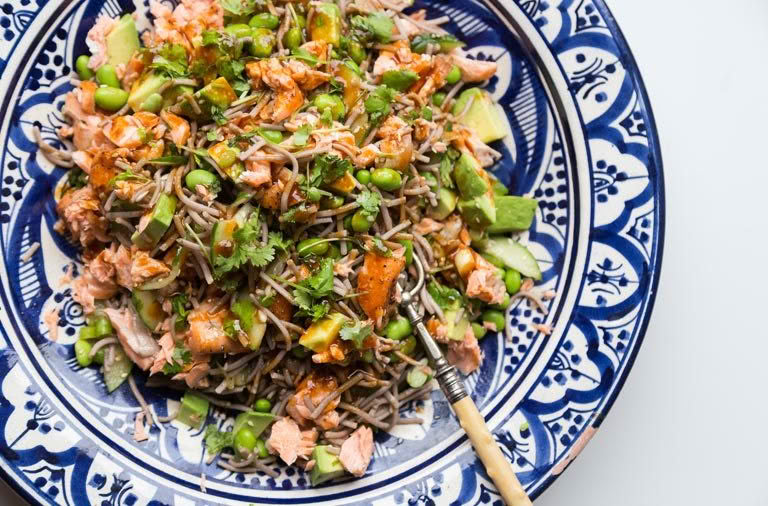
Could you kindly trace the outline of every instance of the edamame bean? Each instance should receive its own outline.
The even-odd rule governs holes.
[[[428,121],[432,121],[433,117],[433,112],[431,108],[425,105],[422,109],[421,113],[423,118]]]
[[[94,339],[97,337],[97,331],[95,327],[88,325],[81,328],[79,334],[79,339],[83,340]]]
[[[413,243],[411,240],[404,239],[396,241],[401,244],[405,247],[405,254],[404,254],[406,261],[406,265],[409,266],[413,263]]]
[[[283,37],[283,45],[287,48],[293,51],[298,48],[301,44],[301,29],[296,27],[295,27],[288,30]]]
[[[412,354],[415,349],[417,345],[416,339],[413,335],[409,335],[405,340],[401,342],[401,346],[399,350],[402,354],[408,355]],[[391,362],[397,362],[401,360],[397,355],[393,354],[390,356]]]
[[[90,56],[86,55],[81,55],[76,59],[75,66],[78,77],[82,80],[88,80],[94,77],[94,73],[92,69],[88,67]]]
[[[313,103],[319,112],[321,113],[330,108],[333,119],[340,120],[345,115],[345,107],[341,98],[335,95],[327,94],[321,94],[314,97]]]
[[[473,322],[471,325],[472,330],[476,339],[482,339],[487,333],[487,329],[483,326],[477,322]]]
[[[266,413],[270,412],[272,406],[270,401],[265,398],[260,398],[255,402],[254,407],[255,411],[259,412]]]
[[[393,191],[399,188],[402,183],[401,175],[395,170],[388,168],[378,168],[373,171],[371,175],[371,182],[378,188],[387,191]]]
[[[353,215],[348,215],[343,219],[343,224],[344,228],[348,230],[352,229],[352,223]]]
[[[281,143],[283,139],[283,134],[278,130],[270,130],[262,129],[260,133],[263,138],[272,143],[277,144]]]
[[[442,92],[436,92],[432,97],[432,101],[434,105],[439,106],[437,107],[442,106],[443,103],[446,97],[446,93]]]
[[[265,443],[262,438],[257,438],[254,451],[256,452],[259,458],[266,458],[270,455],[266,447]]]
[[[265,12],[265,13],[256,14],[251,18],[249,22],[249,26],[253,28],[267,28],[273,30],[277,29],[279,25],[279,18],[273,14]]]
[[[505,323],[505,317],[501,312],[497,310],[489,309],[482,313],[481,318],[482,321],[491,323],[495,325],[498,332],[504,329]]]
[[[424,173],[420,173],[420,176],[424,178],[426,182],[429,187],[435,187],[439,184],[436,177],[433,173],[429,172],[422,172]]]
[[[511,302],[511,299],[508,293],[506,293],[505,292],[503,301],[501,303],[493,305],[491,307],[498,310],[502,310],[502,311],[508,308]]]
[[[242,38],[251,36],[252,30],[251,26],[243,23],[237,23],[228,25],[223,29],[230,34],[237,38]]]
[[[98,83],[114,88],[120,88],[120,83],[115,69],[113,65],[107,64],[103,64],[96,72],[96,78]]]
[[[385,326],[384,331],[387,338],[398,341],[408,336],[412,331],[412,326],[410,322],[406,317],[399,316],[392,320]]]
[[[320,204],[322,209],[336,209],[340,207],[344,204],[344,198],[340,196],[326,196],[321,200]]]
[[[161,110],[164,101],[162,96],[158,93],[153,93],[147,97],[140,107],[141,110],[156,113]]]
[[[521,286],[522,281],[520,272],[514,269],[508,269],[505,273],[504,279],[507,290],[509,294],[513,295],[518,292]]]
[[[454,84],[458,83],[461,78],[461,72],[458,66],[454,65],[445,78],[446,83],[450,85],[454,85]]]
[[[300,29],[301,28],[302,29],[306,27],[306,18],[305,16],[301,14],[297,14],[296,19],[297,22]]]
[[[253,40],[248,46],[250,54],[257,57],[265,58],[270,56],[274,48],[276,42],[276,38],[273,31],[266,28],[253,28],[251,34]]]
[[[357,172],[355,176],[358,181],[359,182],[363,185],[367,185],[371,180],[371,174],[370,170],[362,169],[358,171]]]
[[[352,217],[351,220],[351,226],[354,231],[360,233],[367,232],[371,228],[372,224],[369,220],[366,212],[362,210],[358,210]]]
[[[239,429],[234,440],[236,451],[241,454],[250,453],[255,448],[257,439],[258,439],[251,428],[246,426]]]
[[[356,41],[350,40],[348,44],[347,51],[350,57],[355,63],[359,65],[365,60],[367,55],[365,50],[360,43]]]
[[[219,180],[217,175],[209,171],[202,169],[195,169],[188,173],[185,178],[185,183],[188,189],[194,192],[198,184],[209,189],[218,186]]]
[[[95,315],[89,325],[94,328],[96,332],[96,337],[102,337],[106,335],[112,334],[113,330],[111,323],[108,317],[104,315]]]
[[[328,251],[329,245],[327,241],[317,238],[311,238],[300,241],[297,247],[297,252],[299,256],[304,257],[311,255],[315,255],[319,256],[323,255]]]
[[[94,100],[97,106],[109,112],[115,112],[121,109],[127,102],[129,95],[127,91],[114,87],[99,87],[94,94]]]
[[[85,367],[90,366],[93,360],[89,355],[92,349],[91,342],[81,339],[75,342],[74,349],[76,358],[80,366]]]

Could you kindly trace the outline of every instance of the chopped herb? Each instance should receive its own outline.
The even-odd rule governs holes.
[[[159,74],[164,75],[170,78],[179,78],[189,76],[187,61],[187,53],[184,47],[179,44],[166,44],[160,47],[159,51],[155,54],[149,67],[156,70]]]
[[[113,187],[119,181],[128,181],[133,180],[147,182],[151,180],[144,175],[133,173],[130,169],[121,173],[109,180],[108,185]]]
[[[183,372],[186,365],[190,364],[192,360],[191,353],[185,346],[183,343],[177,343],[173,351],[171,359],[172,363],[171,364],[165,363],[162,370],[165,375],[171,376]]]
[[[168,166],[177,166],[182,165],[187,163],[189,157],[178,155],[169,155],[149,160],[148,163],[155,165]]]
[[[292,51],[290,58],[301,60],[313,67],[319,65],[320,60],[305,49],[300,48]]]
[[[212,119],[218,124],[216,125],[222,126],[227,124],[229,120],[225,117],[222,110],[218,107],[214,105],[210,106],[211,115]]]
[[[324,258],[313,274],[294,286],[293,294],[294,300],[301,310],[296,314],[299,316],[309,316],[315,321],[326,315],[330,309],[330,305],[328,301],[322,299],[332,294],[334,273],[333,272],[334,259],[329,258]]]
[[[459,291],[441,284],[435,281],[433,281],[427,284],[427,291],[436,303],[444,310],[456,309],[463,299]]]
[[[357,197],[356,201],[369,217],[375,218],[377,216],[380,209],[381,201],[381,196],[378,192],[373,192],[364,188]]]
[[[297,220],[297,215],[301,215],[307,213],[311,210],[311,206],[307,202],[303,202],[300,204],[292,207],[282,214],[280,218],[282,222],[289,223],[295,223]],[[300,186],[302,184],[300,180],[299,182]]]
[[[352,341],[357,349],[361,349],[366,338],[372,334],[372,326],[360,321],[353,323],[349,321],[345,323],[340,332],[340,336],[342,340]]]
[[[441,35],[430,33],[423,33],[415,36],[411,43],[411,51],[418,53],[425,53],[429,44],[438,45],[441,52],[447,52],[458,47],[462,47],[466,44],[450,34]]]
[[[376,125],[390,113],[391,109],[390,105],[394,99],[396,91],[385,86],[379,86],[371,92],[364,102],[365,111],[369,114],[369,120],[372,125]]]
[[[234,446],[234,434],[230,431],[219,431],[217,427],[213,425],[207,425],[204,437],[207,450],[210,455],[214,455],[220,453],[225,448]]]
[[[234,244],[232,254],[228,257],[216,254],[214,264],[214,273],[219,280],[223,275],[247,266],[254,268],[264,267],[274,260],[276,249],[286,250],[290,245],[292,241],[284,239],[280,232],[269,232],[267,245],[260,245],[261,229],[258,214],[253,214],[244,225],[238,228],[233,235]]]
[[[380,13],[370,13],[367,17],[355,16],[351,19],[352,28],[356,31],[356,35],[363,41],[369,41],[374,39],[382,43],[386,43],[390,42],[394,28],[394,22],[386,14]]]
[[[384,244],[383,240],[379,237],[374,237],[373,242],[373,251],[377,254],[381,256],[388,257],[392,257],[393,254],[391,250]]]
[[[214,129],[210,129],[206,134],[206,136],[207,140],[212,142],[218,140],[219,136],[218,130]]]
[[[225,321],[223,327],[224,332],[229,338],[236,341],[239,335],[242,330],[239,318]]]
[[[448,148],[445,153],[444,152],[440,161],[439,172],[442,185],[448,188],[454,188],[455,186],[452,177],[454,166],[460,155],[458,151],[453,148]]]
[[[308,180],[307,185],[311,187],[316,187],[322,184],[327,184],[337,180],[343,176],[346,172],[354,170],[352,163],[348,159],[343,159],[336,155],[325,153],[315,157],[312,171]]]
[[[81,188],[85,186],[88,182],[88,175],[83,170],[78,167],[73,167],[75,168],[70,169],[68,177],[68,183],[70,187],[77,188]]]
[[[189,302],[187,294],[179,294],[172,297],[171,301],[173,310],[176,315],[175,323],[177,326],[186,324],[188,315],[190,311],[186,306]]]

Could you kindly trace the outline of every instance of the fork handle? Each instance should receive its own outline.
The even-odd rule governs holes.
[[[484,465],[487,473],[499,491],[503,499],[508,506],[524,506],[532,504],[513,471],[511,464],[503,454],[489,431],[484,419],[470,396],[466,396],[452,404],[453,408],[461,426],[467,434],[477,454]]]

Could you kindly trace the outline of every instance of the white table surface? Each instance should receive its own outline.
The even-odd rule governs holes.
[[[644,76],[658,124],[665,169],[667,198],[666,241],[659,294],[644,345],[622,392],[601,428],[583,453],[535,503],[541,506],[768,505],[767,427],[768,423],[768,331],[760,318],[768,314],[766,242],[768,209],[768,96],[768,0],[609,0],[609,4],[628,40]],[[0,504],[11,506],[24,504],[0,481]]]

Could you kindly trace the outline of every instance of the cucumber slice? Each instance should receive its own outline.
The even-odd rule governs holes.
[[[536,260],[527,248],[510,238],[493,238],[488,240],[483,250],[484,252],[494,256],[503,262],[506,267],[515,269],[525,276],[537,280],[541,280],[541,271]]]
[[[239,227],[237,220],[233,219],[223,220],[216,223],[212,229],[210,254],[212,265],[216,265],[216,257],[221,256],[227,257],[232,254],[234,243],[234,231]]]
[[[112,392],[120,386],[125,381],[132,370],[133,364],[120,345],[114,345],[114,350],[115,354],[112,363],[108,365],[105,363],[103,370],[103,378],[107,388],[108,392]]]
[[[235,420],[232,432],[236,435],[240,429],[247,426],[251,429],[256,437],[259,437],[274,420],[276,416],[270,413],[265,413],[253,411],[247,411],[238,415]]]
[[[137,312],[144,324],[148,327],[153,333],[160,323],[168,316],[163,310],[161,304],[153,291],[148,291],[136,289],[132,293],[132,302]]]
[[[258,310],[250,297],[246,292],[241,292],[231,305],[232,312],[236,314],[239,319],[241,328],[245,331],[248,336],[250,349],[255,350],[259,348],[266,331],[267,323],[267,318],[262,312]]]
[[[177,201],[176,197],[172,195],[164,194],[161,195],[152,211],[147,223],[141,230],[137,230],[131,238],[132,242],[142,249],[153,249],[169,228],[175,212]]]

